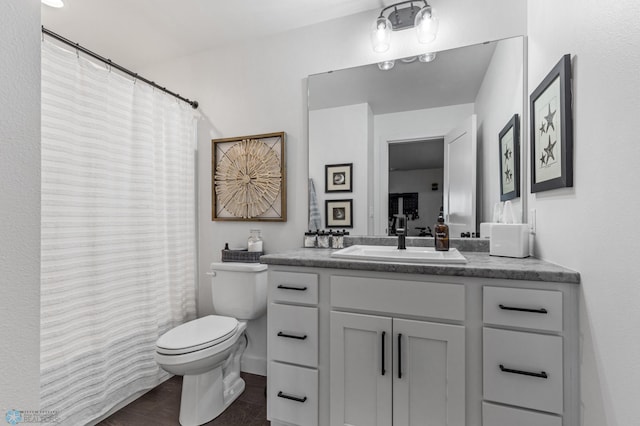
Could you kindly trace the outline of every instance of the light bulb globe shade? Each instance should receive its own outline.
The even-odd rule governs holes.
[[[43,4],[44,4],[51,7],[57,8],[61,8],[65,5],[64,4],[63,0],[41,0]]]
[[[391,70],[394,66],[395,65],[395,61],[393,60],[388,60],[386,61],[385,61],[378,63],[378,66],[380,70],[385,71]]]
[[[385,17],[381,16],[373,23],[370,34],[372,47],[375,52],[384,52],[388,50],[390,46],[390,43],[392,28],[391,22]]]
[[[433,61],[436,57],[436,52],[428,52],[418,56],[419,61],[423,63],[427,63]]]
[[[439,23],[439,19],[435,16],[434,11],[429,5],[419,11],[416,15],[415,20],[415,27],[418,40],[421,43],[430,43],[436,39]]]

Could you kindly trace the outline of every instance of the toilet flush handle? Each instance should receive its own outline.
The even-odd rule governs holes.
[[[210,271],[212,272],[206,272],[206,275],[211,276],[216,276],[216,272],[214,271]]]

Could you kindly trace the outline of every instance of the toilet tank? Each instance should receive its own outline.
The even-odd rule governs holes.
[[[258,318],[266,313],[267,299],[267,265],[254,263],[246,263],[224,262],[224,263],[211,263],[212,302],[216,314],[233,317],[239,320],[250,320]]]

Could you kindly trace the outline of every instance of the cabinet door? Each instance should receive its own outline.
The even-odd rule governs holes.
[[[330,404],[331,426],[345,425],[354,426],[391,426],[392,416],[391,403],[392,399],[391,342],[392,322],[391,318],[385,317],[337,312],[330,313],[330,387],[331,391]]]
[[[465,426],[465,328],[461,326],[397,319],[393,319],[393,426],[425,425],[434,426]]]

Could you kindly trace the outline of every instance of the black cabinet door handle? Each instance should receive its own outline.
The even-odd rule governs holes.
[[[398,378],[401,379],[402,377],[402,334],[398,334]]]
[[[547,314],[548,312],[545,308],[535,309],[517,307],[513,307],[502,305],[504,304],[499,304],[499,308],[503,310],[515,311],[526,312],[534,313]]]
[[[548,376],[546,372],[542,371],[539,373],[520,370],[510,369],[503,366],[505,365],[500,364],[499,367],[502,372],[517,374],[528,376],[542,378],[547,380]]]
[[[285,285],[278,285],[277,288],[280,289],[290,290],[301,291],[306,291],[308,287],[304,286],[300,287]]]
[[[307,396],[301,397],[287,394],[283,393],[285,392],[279,391],[277,395],[278,397],[294,401],[298,402],[303,403],[307,400]]]
[[[386,333],[384,330],[381,335],[381,346],[382,350],[381,355],[381,375],[383,375],[384,376],[386,372],[385,367],[385,347]]]
[[[305,340],[307,338],[307,334],[301,335],[289,334],[281,331],[277,333],[277,336],[282,337],[288,338],[301,340]]]

